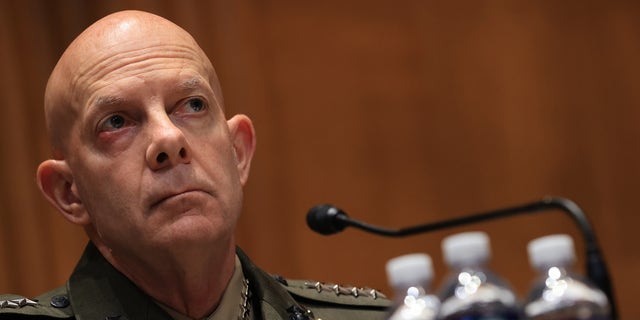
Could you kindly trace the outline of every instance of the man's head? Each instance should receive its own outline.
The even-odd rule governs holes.
[[[38,170],[38,182],[44,194],[69,221],[84,227],[92,241],[119,263],[146,263],[142,261],[117,261],[124,259],[141,259],[152,250],[171,248],[179,250],[207,241],[233,247],[233,230],[241,209],[242,187],[246,182],[255,145],[254,131],[250,120],[241,114],[225,120],[221,91],[213,66],[194,40],[187,32],[161,17],[138,11],[124,11],[107,16],[95,23],[74,40],[61,57],[48,82],[45,97],[45,115],[53,149],[54,159],[43,161]]]

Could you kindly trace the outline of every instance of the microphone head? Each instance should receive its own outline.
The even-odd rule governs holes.
[[[331,205],[325,204],[316,206],[310,209],[307,215],[307,225],[315,232],[325,235],[329,235],[337,233],[343,230],[347,226],[337,217],[340,216],[346,217],[346,214],[341,210]]]

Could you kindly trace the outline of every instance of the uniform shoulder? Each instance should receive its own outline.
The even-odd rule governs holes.
[[[342,285],[309,280],[294,280],[290,279],[276,278],[298,303],[306,308],[313,314],[315,319],[379,319],[384,319],[391,302],[386,296],[379,291],[371,288],[346,285]]]
[[[378,290],[366,287],[360,287],[315,281],[311,280],[299,280],[285,279],[286,284],[285,288],[293,295],[312,300],[316,300],[320,302],[367,307],[380,307],[385,308],[390,305],[390,300],[382,293]]]
[[[74,317],[70,305],[66,289],[65,287],[60,287],[34,298],[28,298],[23,296],[12,294],[6,294],[0,295],[0,319],[73,319]]]

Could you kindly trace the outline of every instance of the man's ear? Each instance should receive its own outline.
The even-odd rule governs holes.
[[[255,150],[256,142],[254,127],[250,119],[244,115],[240,114],[233,117],[227,121],[232,140],[237,162],[237,167],[240,178],[240,181],[243,187],[248,179],[251,161]]]
[[[39,187],[46,199],[51,203],[59,210],[66,219],[75,224],[85,226],[90,223],[89,215],[86,211],[82,202],[78,196],[74,182],[72,173],[66,161],[62,160],[50,160],[43,161],[39,166],[37,172],[37,179]]]

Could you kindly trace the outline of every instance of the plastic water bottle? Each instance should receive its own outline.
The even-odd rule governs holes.
[[[434,275],[431,258],[426,254],[409,254],[390,259],[386,265],[387,276],[390,284],[394,289],[395,293],[395,301],[387,319],[392,320],[429,320],[436,319],[439,305],[439,299],[428,291]]]
[[[596,320],[611,319],[608,300],[605,294],[586,279],[575,273],[572,269],[575,259],[575,252],[572,238],[567,235],[552,235],[533,240],[528,245],[528,252],[531,265],[538,271],[540,276],[535,282],[525,303],[524,313],[529,319],[541,320]]]
[[[442,247],[445,261],[450,269],[450,274],[446,279],[440,293],[441,304],[439,319],[446,320],[515,320],[523,318],[516,295],[506,282],[490,270],[487,264],[490,258],[490,249],[489,238],[485,232],[467,232],[449,236],[443,240]]]

